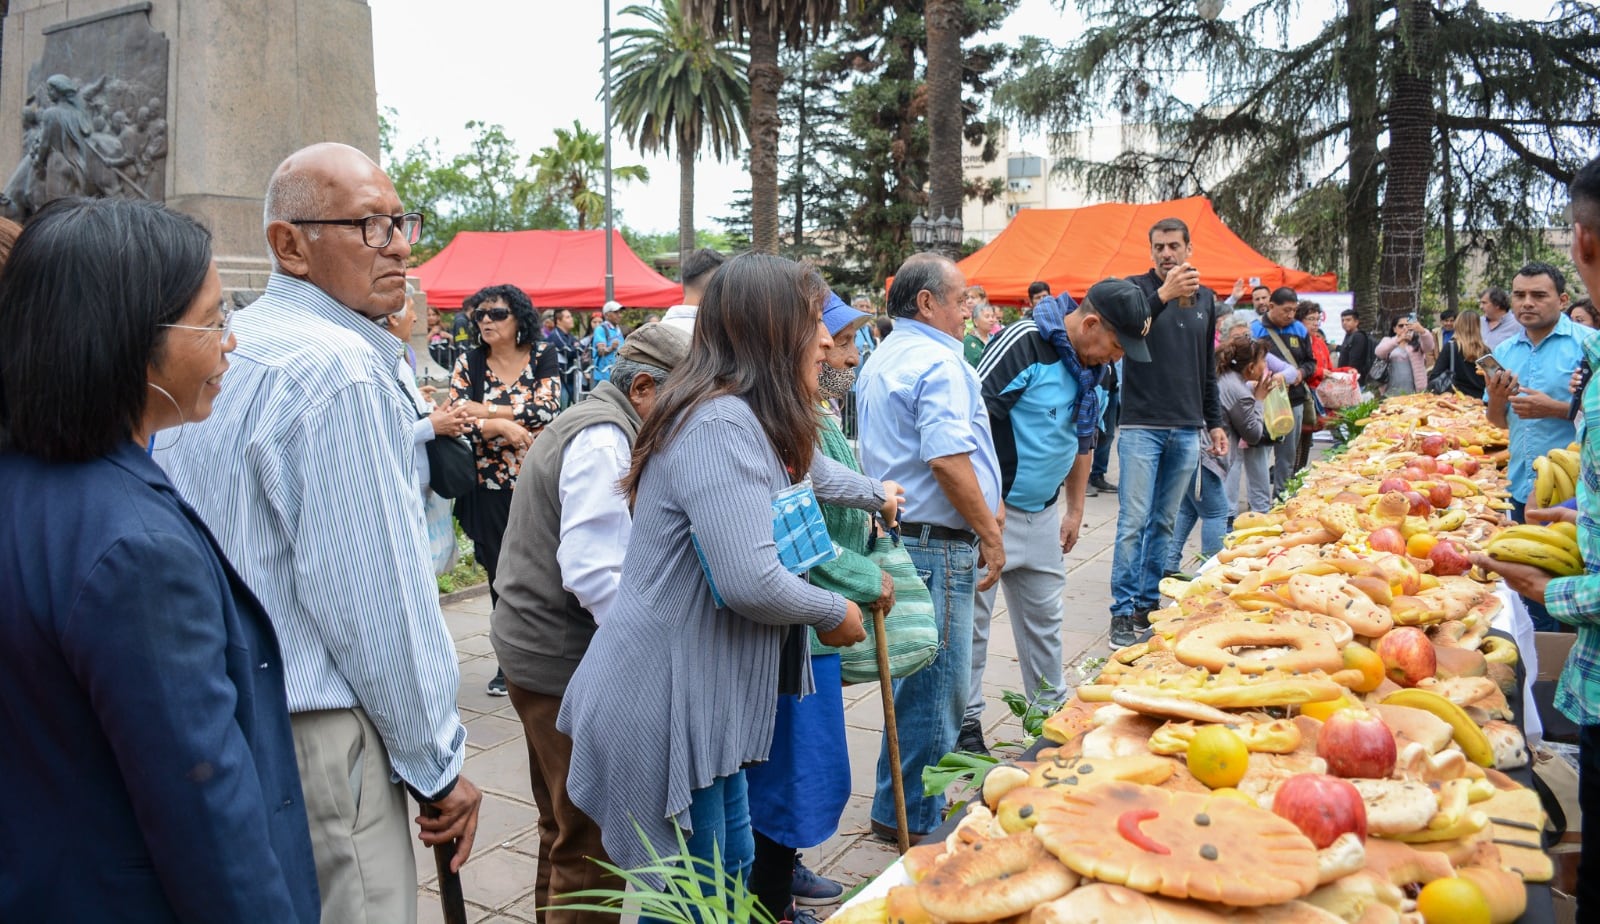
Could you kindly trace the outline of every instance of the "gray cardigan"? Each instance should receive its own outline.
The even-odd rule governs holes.
[[[747,403],[732,396],[706,401],[690,415],[672,441],[648,461],[640,483],[617,603],[594,637],[565,694],[557,726],[574,742],[567,786],[572,802],[600,825],[607,854],[624,869],[643,865],[649,858],[634,829],[636,823],[663,856],[676,853],[673,820],[688,830],[691,793],[768,756],[773,733],[782,642],[790,625],[810,625],[825,632],[845,619],[846,600],[788,573],[779,562],[772,536],[771,497],[791,482]],[[874,510],[883,504],[881,484],[817,454],[810,473],[821,501]],[[716,609],[688,535],[693,526],[727,607]],[[812,685],[806,660],[805,688]]]
[[[1216,457],[1207,452],[1201,454],[1201,463],[1226,480],[1227,471],[1238,461],[1238,442],[1242,439],[1247,445],[1255,446],[1265,437],[1262,406],[1255,398],[1252,386],[1236,372],[1229,371],[1218,376],[1218,395],[1222,411],[1223,427],[1228,437],[1228,453],[1226,457]]]

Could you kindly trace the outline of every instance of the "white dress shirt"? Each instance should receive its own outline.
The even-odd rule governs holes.
[[[676,305],[669,308],[662,317],[661,323],[684,331],[692,336],[697,315],[698,305]]]
[[[563,451],[558,493],[561,506],[560,539],[556,554],[564,586],[594,618],[597,625],[603,623],[616,597],[624,556],[633,526],[626,496],[618,493],[617,486],[631,463],[631,448],[624,430],[614,424],[602,423],[587,427],[574,436]]]

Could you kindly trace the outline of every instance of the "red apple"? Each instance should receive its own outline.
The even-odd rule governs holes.
[[[1431,474],[1437,471],[1437,463],[1433,457],[1424,455],[1415,458],[1407,462],[1407,467],[1416,469]]]
[[[1411,490],[1410,482],[1399,476],[1389,476],[1382,481],[1379,487],[1379,494],[1386,494],[1392,492],[1405,492]]]
[[[1387,779],[1393,771],[1398,757],[1394,735],[1381,719],[1363,709],[1347,708],[1333,713],[1320,728],[1317,741],[1317,754],[1327,762],[1329,773],[1344,778]]]
[[[1379,639],[1376,650],[1384,662],[1387,677],[1402,686],[1413,687],[1423,680],[1434,676],[1436,672],[1436,655],[1426,634],[1422,629],[1411,626],[1403,626],[1392,629]]]
[[[1351,831],[1365,842],[1367,832],[1367,821],[1364,803],[1358,790],[1348,781],[1327,775],[1305,773],[1291,777],[1279,786],[1272,803],[1272,812],[1295,824],[1319,850],[1326,847],[1343,834]]]
[[[1419,446],[1419,451],[1426,456],[1435,457],[1450,449],[1449,441],[1444,435],[1438,434],[1424,436]]]
[[[1469,477],[1475,475],[1479,469],[1479,462],[1469,456],[1455,463],[1456,470],[1461,474]]]
[[[1404,554],[1406,542],[1400,530],[1394,526],[1385,526],[1372,531],[1368,538],[1368,544],[1372,549],[1397,554]]]
[[[1428,480],[1431,473],[1412,465],[1409,465],[1401,471],[1401,477],[1414,484],[1414,483]]]
[[[1436,508],[1444,508],[1449,506],[1453,499],[1453,494],[1449,483],[1435,483],[1428,490],[1426,497],[1430,504]]]
[[[1440,539],[1427,555],[1433,566],[1430,572],[1435,575],[1459,575],[1466,574],[1472,566],[1471,562],[1454,543],[1447,539]]]
[[[1409,502],[1409,515],[1425,517],[1431,515],[1433,506],[1426,496],[1413,490],[1405,492],[1405,496]]]
[[[1435,471],[1437,475],[1441,475],[1456,474],[1456,468],[1449,463],[1439,462]]]

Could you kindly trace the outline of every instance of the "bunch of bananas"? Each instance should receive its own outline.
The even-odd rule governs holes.
[[[1558,576],[1582,575],[1585,571],[1582,555],[1577,544],[1576,525],[1569,522],[1559,522],[1547,526],[1517,525],[1498,532],[1485,547],[1485,552],[1495,560],[1532,565]]]
[[[1536,476],[1533,499],[1538,507],[1554,506],[1574,497],[1579,479],[1579,456],[1578,447],[1575,442],[1564,449],[1555,449],[1533,461],[1532,465]]]

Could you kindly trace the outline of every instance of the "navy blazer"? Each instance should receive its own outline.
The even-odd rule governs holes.
[[[0,452],[0,743],[0,788],[9,803],[0,813],[0,921],[126,921],[317,922],[321,909],[287,706],[280,652],[268,618],[202,523],[141,448],[130,442],[107,456],[84,464],[52,464],[14,452]]]

